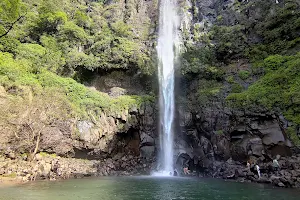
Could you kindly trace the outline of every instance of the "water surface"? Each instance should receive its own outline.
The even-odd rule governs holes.
[[[9,186],[0,186],[0,200],[144,200],[192,200],[196,199],[207,200],[225,199],[232,200],[260,200],[267,199],[277,200],[300,199],[300,190],[292,189],[286,189],[274,188],[268,185],[227,182],[223,180],[209,179],[172,178],[146,177],[104,177],[106,178],[80,179],[75,179],[71,180],[50,182],[51,181],[42,181],[29,183],[21,185]]]

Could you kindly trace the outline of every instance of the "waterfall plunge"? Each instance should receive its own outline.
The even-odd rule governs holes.
[[[173,174],[173,131],[174,109],[174,72],[176,56],[176,50],[178,49],[179,39],[178,26],[179,28],[179,18],[177,14],[177,6],[176,0],[161,0],[160,3],[159,34],[157,49],[158,56],[159,62],[158,71],[160,91],[160,146],[161,150],[159,159],[160,159],[161,170],[160,175],[169,175],[171,171]]]

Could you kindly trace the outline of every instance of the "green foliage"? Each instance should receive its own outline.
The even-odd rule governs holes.
[[[14,23],[19,17],[21,13],[21,1],[19,0],[1,0],[0,5],[0,36],[7,32]]]
[[[245,70],[242,70],[238,72],[239,79],[240,78],[243,80],[245,80],[249,78],[251,74],[249,71]]]
[[[74,20],[77,25],[84,28],[86,27],[86,28],[90,27],[92,21],[89,16],[85,13],[81,11],[77,10],[75,13]]]
[[[85,1],[59,0],[36,0],[32,1],[26,0],[21,1],[17,0],[3,0],[0,4],[0,35],[6,31],[9,27],[22,13],[26,13],[25,18],[14,25],[17,27],[7,36],[0,39],[0,51],[13,53],[17,58],[24,57],[25,53],[22,43],[44,46],[44,53],[37,56],[33,49],[28,46],[29,50],[25,59],[33,59],[32,63],[39,65],[35,68],[45,68],[57,73],[63,73],[70,76],[83,68],[93,71],[98,68],[105,70],[112,69],[130,69],[139,70],[145,73],[149,74],[153,73],[153,60],[151,59],[150,52],[145,46],[146,41],[139,38],[138,33],[134,33],[134,24],[125,23],[123,19],[117,19],[109,12],[115,12],[113,5],[104,5],[101,1],[91,2],[87,4]],[[37,63],[38,57],[44,57]],[[38,46],[37,52],[42,49]],[[24,54],[18,55],[20,51]],[[148,39],[143,36],[144,40]],[[21,11],[26,9],[26,12]]]
[[[75,50],[73,50],[66,55],[66,60],[67,64],[70,69],[74,68],[75,69],[78,67],[83,67],[90,70],[93,70],[98,67],[99,63],[99,58],[98,58],[93,55],[92,54],[88,55],[83,52],[79,52]]]
[[[286,57],[282,56],[277,54],[278,55],[272,55],[268,57],[264,60],[264,67],[268,70],[278,70],[283,64],[284,63],[286,62]]]
[[[234,82],[231,86],[231,92],[234,93],[238,93],[242,92],[244,88],[243,89],[243,85],[242,87],[239,83]]]
[[[16,61],[14,60],[12,55],[8,53],[0,53],[0,84],[3,85],[7,87],[11,87],[15,84],[19,85],[24,84],[34,86],[34,85],[38,85],[38,81],[35,79],[35,75],[31,73],[29,74],[28,72],[32,71],[32,67],[26,62]]]
[[[241,2],[235,1],[234,5],[227,11],[234,13],[237,12],[237,17],[235,19],[235,24],[228,24],[225,19],[224,21],[222,16],[217,17],[217,24],[211,29],[209,34],[215,45],[215,52],[216,56],[219,61],[226,61],[235,58],[241,58],[245,57],[249,59],[253,62],[264,59],[270,55],[279,54],[294,54],[300,46],[299,27],[300,29],[300,8],[298,0],[291,0],[287,1],[283,4],[275,4],[269,1],[259,0],[252,2]],[[254,19],[248,16],[249,13],[257,13]]]
[[[187,51],[183,53],[182,58],[182,64],[181,71],[182,75],[190,73],[200,74],[204,77],[208,79],[222,79],[222,77],[224,73],[220,68],[212,66],[214,65],[215,59],[214,54],[211,48],[210,47],[206,47],[196,48],[192,47],[192,48],[187,49]]]
[[[114,15],[115,5],[106,5],[101,1],[45,0],[1,0],[0,5],[0,36],[14,25],[7,35],[0,38],[0,84],[7,90],[17,91],[9,94],[11,99],[25,99],[24,90],[30,90],[33,94],[35,99],[39,99],[43,103],[48,101],[55,102],[56,108],[54,116],[60,119],[63,117],[88,118],[99,115],[104,112],[108,115],[117,115],[133,107],[139,107],[144,101],[153,101],[151,97],[131,96],[123,96],[113,99],[106,94],[89,89],[70,78],[57,76],[58,74],[70,77],[83,71],[88,71],[91,75],[96,69],[106,70],[117,69],[139,71],[149,74],[153,73],[153,60],[150,51],[146,48],[148,29],[141,33],[136,31],[136,25],[124,19],[117,19]],[[25,16],[19,19],[21,15]]]
[[[53,34],[57,33],[59,26],[67,22],[67,15],[65,12],[57,11],[58,12],[41,13],[38,20],[36,27],[35,26],[31,34],[39,34],[44,32],[48,34]]]
[[[62,57],[62,52],[54,47],[50,48],[52,42],[56,43],[54,42],[56,41],[51,41],[51,38],[44,37],[40,37],[42,42],[47,48],[37,44],[27,43],[23,43],[17,46],[15,50],[16,58],[20,60],[25,59],[31,63],[32,67],[36,73],[42,69],[47,69],[51,71],[56,72],[59,67],[63,64],[64,64],[64,61]]]
[[[223,130],[219,130],[215,131],[216,134],[221,135],[224,133]]]
[[[9,36],[5,36],[0,39],[0,51],[13,53],[14,51],[15,53],[16,49],[20,43],[20,41],[14,38]]]
[[[288,127],[286,131],[289,138],[290,138],[294,145],[299,146],[300,146],[300,138],[297,134],[296,128],[292,126],[290,127]]]
[[[46,49],[40,45],[36,44],[26,43],[22,43],[24,44],[21,44],[17,47],[16,52],[17,56],[19,59],[24,58],[32,61],[38,65],[41,65],[39,64],[38,64],[41,60],[44,55],[45,55]]]
[[[300,28],[299,13],[299,5],[294,1],[290,1],[285,4],[284,7],[277,7],[275,8],[275,12],[270,13],[266,18],[264,22],[257,25],[260,31],[260,33],[263,37],[266,42],[272,42],[280,40],[288,39],[289,40],[300,36],[297,34],[297,30]]]
[[[124,37],[131,36],[133,35],[131,30],[132,28],[131,26],[127,24],[120,20],[119,20],[116,22],[111,24],[112,30],[118,37]]]
[[[199,88],[196,95],[197,97],[197,101],[199,102],[200,106],[207,106],[208,103],[212,100],[218,97],[219,97],[222,87],[222,83],[218,82],[215,80],[209,80],[201,79],[199,82]]]
[[[227,82],[231,84],[233,84],[235,82],[234,77],[235,76],[228,76],[226,79]]]
[[[84,43],[88,36],[84,29],[76,25],[75,23],[71,22],[67,22],[61,26],[59,30],[60,34],[62,35],[62,39],[65,40],[69,40],[73,41],[77,43],[80,42]]]
[[[215,48],[217,58],[221,60],[226,60],[232,57],[233,55],[238,56],[242,56],[244,52],[246,45],[247,38],[245,34],[245,27],[241,25],[237,25],[233,26],[214,26],[212,30],[211,37],[215,42],[216,43]]]
[[[252,85],[245,91],[239,94],[232,94],[227,97],[229,105],[236,107],[246,108],[248,107],[263,106],[269,109],[281,110],[284,114],[287,119],[297,124],[300,124],[300,94],[299,90],[300,86],[300,64],[300,53],[293,56],[281,56],[277,55],[271,56],[265,59],[263,63],[264,67],[268,69],[263,77]]]
[[[35,2],[39,4],[38,11],[40,13],[49,13],[57,11],[63,11],[63,10],[67,3],[68,5],[68,1],[64,0],[40,0]]]
[[[253,45],[251,47],[247,47],[245,50],[245,56],[249,58],[252,62],[256,62],[258,60],[262,60],[268,56],[268,46],[263,44],[257,44]]]
[[[40,37],[40,42],[41,44],[45,49],[46,50],[43,58],[43,66],[47,69],[53,72],[58,72],[60,68],[66,64],[64,54],[63,56],[63,52],[57,41],[54,37],[44,35]]]
[[[300,10],[298,1],[293,0],[289,0],[282,6],[273,6],[270,2],[264,1],[260,1],[260,4],[265,7],[264,9],[272,10],[272,12],[266,12],[262,14],[260,19],[256,23],[244,22],[249,24],[249,27],[253,26],[253,30],[261,37],[262,41],[261,43],[250,46],[246,53],[249,58],[254,61],[259,59],[263,59],[270,55],[282,53],[286,54],[291,52],[292,53],[296,53],[292,50],[299,48],[300,42],[299,34],[300,22],[299,18],[300,14]]]
[[[1,21],[9,22],[13,22],[18,17],[20,9],[20,0],[2,0],[0,3],[0,17]]]
[[[183,53],[182,58],[182,74],[191,73],[198,73],[204,71],[210,64],[211,66],[213,59],[214,61],[214,56],[210,49],[208,47],[205,47],[201,48],[190,48],[185,52]]]
[[[36,73],[34,65],[24,58],[20,60],[15,60],[11,54],[7,53],[0,53],[0,85],[2,85],[6,88],[13,88],[11,87],[19,88],[25,86],[30,86],[35,93],[35,95],[42,95],[45,93],[56,94],[56,101],[61,101],[64,106],[65,112],[69,112],[70,115],[75,115],[86,119],[90,113],[99,114],[102,112],[107,112],[111,114],[117,114],[134,106],[139,107],[143,101],[150,101],[149,97],[131,96],[124,96],[114,99],[111,98],[106,94],[96,91],[91,90],[80,84],[70,78],[63,78],[45,69],[41,69]]]
[[[111,29],[106,25],[108,24],[103,24],[103,29],[101,33],[96,37],[95,42],[91,47],[91,53],[100,59],[99,60],[97,67],[104,69],[118,68],[129,69],[129,67],[139,67],[143,72],[147,72],[150,64],[149,62],[150,60],[149,56],[142,51],[140,46],[133,40],[132,35],[131,27],[123,22],[118,21],[110,25]]]

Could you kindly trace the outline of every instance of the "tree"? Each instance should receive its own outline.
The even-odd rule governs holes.
[[[25,15],[21,15],[21,4],[20,0],[2,0],[0,3],[0,38],[4,37],[5,36],[13,29],[14,25],[22,19]]]

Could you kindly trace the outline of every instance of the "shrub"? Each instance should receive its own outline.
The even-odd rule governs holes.
[[[12,55],[8,53],[0,53],[0,84],[8,88],[14,87],[19,88],[24,86],[28,86],[33,90],[35,95],[51,94],[56,95],[56,101],[61,102],[64,106],[65,112],[69,112],[69,114],[74,114],[80,117],[85,118],[89,117],[89,113],[99,114],[102,112],[106,112],[115,115],[129,109],[134,106],[139,107],[142,102],[152,100],[148,97],[138,96],[121,96],[115,99],[110,98],[107,94],[91,90],[83,85],[70,78],[66,78],[60,77],[53,73],[45,69],[41,69],[38,73],[34,74],[32,72],[32,68],[25,59],[19,60],[14,60]]]
[[[216,98],[218,98],[220,94],[222,87],[222,83],[218,82],[215,80],[209,80],[201,79],[199,82],[199,87],[197,91],[197,101],[200,105],[201,106],[207,106],[208,103]]]
[[[227,97],[227,100],[230,105],[234,107],[241,107],[245,108],[249,107],[262,106],[269,109],[281,110],[287,119],[297,124],[300,124],[300,94],[299,90],[300,84],[300,64],[300,53],[293,56],[280,56],[276,55],[268,57],[264,60],[263,65],[268,69],[263,77],[252,85],[245,91],[241,93],[237,94],[232,94]]]
[[[239,83],[234,82],[231,87],[231,92],[234,93],[238,93],[242,92],[244,88],[243,89],[243,85],[242,87]]]
[[[288,127],[286,131],[289,138],[290,138],[294,145],[299,146],[300,146],[300,138],[297,134],[296,128],[294,127]]]
[[[243,80],[245,80],[249,78],[251,73],[249,71],[245,70],[242,70],[238,72],[239,79],[240,78]]]

